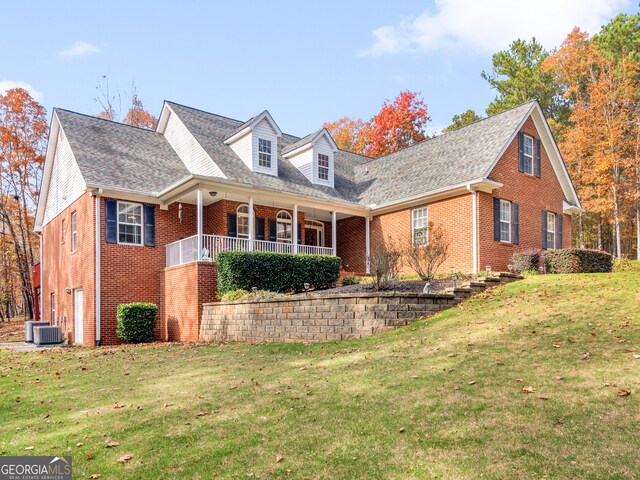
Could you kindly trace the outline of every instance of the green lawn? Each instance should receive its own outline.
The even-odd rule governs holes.
[[[161,346],[44,351],[32,354],[0,352],[0,455],[72,455],[77,479],[99,474],[105,478],[456,478],[547,479],[636,478],[640,477],[640,358],[640,286],[638,273],[613,274],[535,276],[491,291],[448,311],[399,330],[357,341],[316,344]],[[125,464],[117,462],[125,454],[133,457]],[[120,443],[108,449],[107,442]]]

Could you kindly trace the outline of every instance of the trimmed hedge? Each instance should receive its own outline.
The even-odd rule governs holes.
[[[569,248],[570,249],[552,250],[545,251],[543,255],[545,267],[547,273],[587,273],[612,272],[613,258],[608,252],[596,250]]]
[[[140,303],[119,304],[117,308],[117,322],[116,333],[118,337],[130,343],[139,343],[152,341],[154,337],[154,331],[157,323],[158,307],[152,303]]]
[[[520,273],[525,271],[538,270],[540,258],[540,252],[537,250],[527,250],[520,252],[515,252],[512,256],[512,263],[515,270]]]
[[[283,292],[288,290],[299,291],[304,290],[304,283],[308,283],[316,288],[326,287],[335,283],[339,277],[341,261],[339,257],[324,255],[285,254],[261,252],[229,252],[219,253],[216,260],[217,268],[217,274],[218,296],[221,297],[228,292],[239,289],[251,291],[254,286],[259,290],[267,290],[277,292]]]

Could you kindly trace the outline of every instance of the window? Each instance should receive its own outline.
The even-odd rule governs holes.
[[[547,249],[555,249],[556,241],[556,214],[551,212],[547,212]]]
[[[66,220],[64,219],[62,219],[61,224],[61,232],[62,236],[61,243],[63,243],[64,245],[66,238]],[[3,232],[4,234],[4,231]]]
[[[523,169],[525,173],[532,175],[534,174],[533,169],[533,153],[534,148],[533,146],[534,142],[532,137],[524,135],[523,150]]]
[[[511,202],[500,200],[500,241],[509,243],[511,240]]]
[[[249,234],[249,208],[247,204],[241,205],[237,208],[237,238],[248,238]]]
[[[277,241],[283,243],[292,243],[292,221],[291,216],[288,212],[284,211],[279,211],[276,218],[276,222]]]
[[[73,252],[76,250],[77,246],[77,212],[73,212],[71,215],[71,251]]]
[[[52,292],[50,296],[51,300],[51,323],[52,325],[55,324],[56,320],[55,315],[55,294],[53,293]]]
[[[318,154],[318,180],[329,180],[329,159],[328,155]]]
[[[258,141],[258,166],[266,168],[271,168],[271,141],[259,138]]]
[[[426,206],[424,207],[416,208],[412,210],[412,238],[414,246],[426,246],[428,243],[428,210]]]
[[[138,245],[142,245],[142,205],[138,204],[122,202],[118,202],[118,243]]]

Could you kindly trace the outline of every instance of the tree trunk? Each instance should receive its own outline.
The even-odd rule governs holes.
[[[640,260],[640,204],[636,209],[636,256],[637,260]]]
[[[582,211],[579,215],[578,220],[579,245],[583,250],[585,247],[584,226],[583,212],[582,214]]]
[[[598,214],[597,219],[597,234],[598,250],[603,250],[603,232],[601,216],[602,215]]]
[[[616,253],[615,256],[617,259],[621,259],[621,228],[619,214],[619,202],[617,186],[614,184],[612,188],[613,192],[613,203],[614,225],[615,249]]]

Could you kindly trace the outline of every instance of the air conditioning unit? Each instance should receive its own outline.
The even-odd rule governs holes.
[[[33,328],[40,326],[48,326],[50,322],[42,321],[24,321],[25,335],[25,342],[34,342],[33,333]]]
[[[62,343],[62,338],[61,329],[56,326],[40,326],[33,329],[33,339],[35,344],[39,346],[41,345]]]

